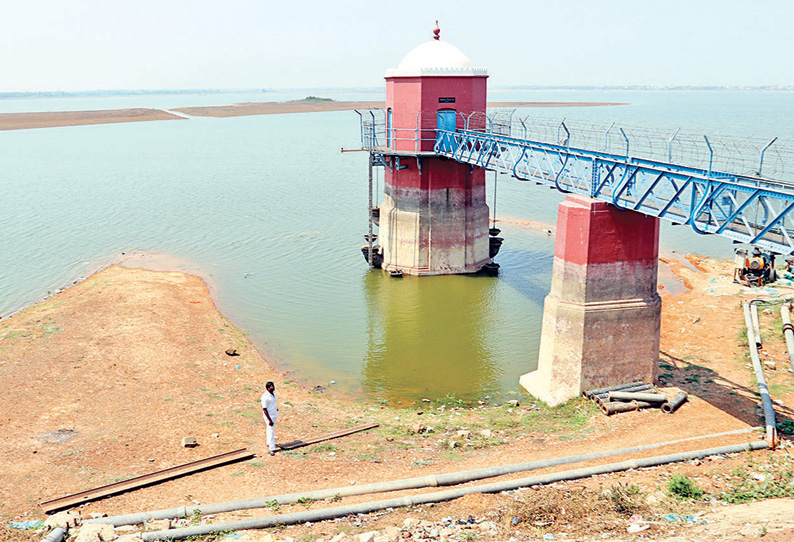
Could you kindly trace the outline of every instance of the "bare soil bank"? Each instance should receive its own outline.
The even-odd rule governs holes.
[[[73,111],[48,112],[0,113],[0,130],[10,130],[131,122],[163,120],[184,120],[184,118],[162,110],[141,108],[115,110]],[[299,101],[247,103],[218,106],[190,107],[173,109],[187,115],[218,118],[257,115],[322,112],[329,111],[351,111],[357,109],[384,108],[386,103],[379,101],[349,101],[297,100]],[[488,107],[577,107],[619,105],[626,105],[617,103],[575,102],[494,102]]]
[[[243,334],[218,313],[203,281],[191,274],[112,267],[0,323],[0,501],[0,521],[41,517],[39,502],[247,446],[259,455],[255,460],[215,469],[82,506],[81,513],[126,513],[384,481],[626,447],[759,425],[753,377],[743,353],[739,301],[759,296],[730,282],[730,264],[689,258],[700,271],[669,261],[691,290],[677,297],[663,296],[661,384],[670,395],[683,388],[691,400],[672,416],[649,410],[605,418],[580,399],[561,409],[547,410],[528,397],[520,406],[500,405],[466,407],[425,401],[405,410],[334,396],[332,385],[325,393],[303,386],[274,371]],[[794,527],[794,518],[761,521],[781,506],[776,500],[754,505],[752,512],[725,514],[721,504],[680,504],[661,495],[672,473],[686,473],[713,496],[725,490],[739,466],[755,472],[789,461],[786,450],[779,449],[562,483],[518,495],[541,503],[545,520],[510,522],[527,511],[517,506],[514,495],[474,495],[438,506],[395,510],[357,527],[350,521],[289,527],[276,536],[321,537],[342,529],[352,534],[401,524],[404,518],[489,517],[501,523],[505,539],[537,540],[545,533],[567,533],[570,540],[588,536],[627,540],[628,518],[611,519],[599,499],[591,510],[570,505],[588,490],[593,495],[616,486],[636,485],[644,495],[656,495],[659,502],[640,513],[659,522],[641,534],[651,539],[712,540]],[[371,421],[381,423],[378,429],[292,452],[267,456],[259,397],[266,380],[275,380],[282,414],[276,432],[281,442],[325,433]],[[767,374],[780,419],[792,419],[792,383],[773,313],[762,314],[765,359],[778,361],[779,370]],[[649,456],[744,442],[758,435],[737,435],[679,444],[631,456]],[[711,522],[689,526],[666,525],[660,513],[705,514]],[[434,490],[345,498],[341,505]],[[271,514],[271,510],[252,510],[218,518],[236,519]],[[193,450],[180,447],[182,436],[195,436],[201,445]],[[472,432],[453,449],[449,443],[459,429]],[[2,529],[4,538],[23,541],[25,534]],[[586,463],[597,464],[626,460],[625,455]],[[435,432],[413,432],[419,421]],[[279,513],[303,510],[303,506],[282,507]],[[313,507],[337,506],[341,503],[311,503]],[[227,348],[236,348],[240,356],[226,356]],[[499,479],[525,477],[524,473]],[[487,428],[492,436],[479,436]]]
[[[0,113],[0,130],[10,130],[86,125],[163,120],[182,120],[182,117],[156,109],[136,108],[129,109],[80,111],[37,112],[25,113]]]

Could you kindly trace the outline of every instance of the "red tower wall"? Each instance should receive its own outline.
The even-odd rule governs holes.
[[[387,111],[391,109],[396,141],[392,148],[398,151],[432,151],[437,120],[436,115],[438,110],[453,110],[457,112],[457,127],[462,128],[464,122],[460,115],[467,117],[473,112],[485,113],[486,108],[487,86],[487,76],[424,76],[422,77],[392,77],[386,79],[386,101]],[[455,98],[455,103],[438,103],[441,97],[446,98]],[[417,128],[421,131],[421,143],[417,149],[416,140]]]
[[[470,273],[478,271],[489,261],[488,219],[489,211],[485,201],[485,174],[483,170],[439,156],[427,155],[433,151],[439,110],[455,110],[457,128],[465,127],[462,115],[466,117],[477,111],[482,119],[486,106],[486,76],[387,77],[387,107],[391,112],[392,141],[390,147],[395,152],[391,167],[386,168],[383,202],[381,206],[380,237],[384,258],[383,268],[387,270],[399,269],[408,274],[423,275]]]

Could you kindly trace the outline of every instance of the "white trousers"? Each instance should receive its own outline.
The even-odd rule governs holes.
[[[275,423],[271,426],[266,420],[266,439],[268,447],[270,451],[275,451],[276,446],[275,445]]]

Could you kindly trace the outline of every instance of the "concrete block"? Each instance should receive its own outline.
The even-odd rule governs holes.
[[[189,436],[185,436],[187,437],[183,437],[181,443],[182,447],[190,448],[198,446],[197,440],[195,437]]]
[[[659,221],[632,211],[621,211],[603,202],[580,196],[569,196],[559,207],[551,290],[545,301],[538,365],[537,370],[522,376],[519,382],[529,393],[552,406],[564,402],[585,390],[637,380],[652,382],[658,369],[661,300],[657,292],[658,245]]]
[[[85,524],[80,527],[74,542],[111,542],[117,539],[118,537],[113,526],[106,524]]]

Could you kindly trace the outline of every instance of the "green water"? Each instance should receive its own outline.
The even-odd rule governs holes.
[[[536,367],[543,300],[549,289],[554,237],[516,221],[529,220],[554,225],[559,194],[544,188],[499,177],[499,216],[515,220],[500,223],[505,242],[497,260],[502,269],[499,278],[457,276],[393,279],[380,272],[369,272],[358,248],[367,230],[366,154],[339,152],[359,145],[358,118],[352,111],[327,113],[171,121],[0,132],[0,233],[0,314],[9,314],[85,274],[120,252],[141,251],[167,254],[182,262],[185,269],[198,270],[212,283],[219,306],[291,378],[378,400],[406,401],[451,396],[466,399],[505,397],[518,392],[518,377]],[[655,117],[669,123],[671,110],[690,120],[697,110],[713,124],[715,110],[739,128],[791,106],[792,98],[767,104],[763,96],[693,95],[552,95],[509,96],[513,99],[599,100],[636,102],[625,108],[564,109],[556,114],[609,118],[610,114],[652,122]],[[722,238],[701,238],[685,228],[662,228],[663,247],[730,257],[732,245]],[[149,105],[139,96],[132,105],[166,107],[193,105],[183,97],[158,97]],[[0,110],[35,110],[45,102],[0,103]],[[107,102],[78,100],[71,108],[108,108]],[[42,109],[58,109],[50,99]],[[494,174],[488,175],[490,201]],[[111,106],[122,107],[120,97]]]

